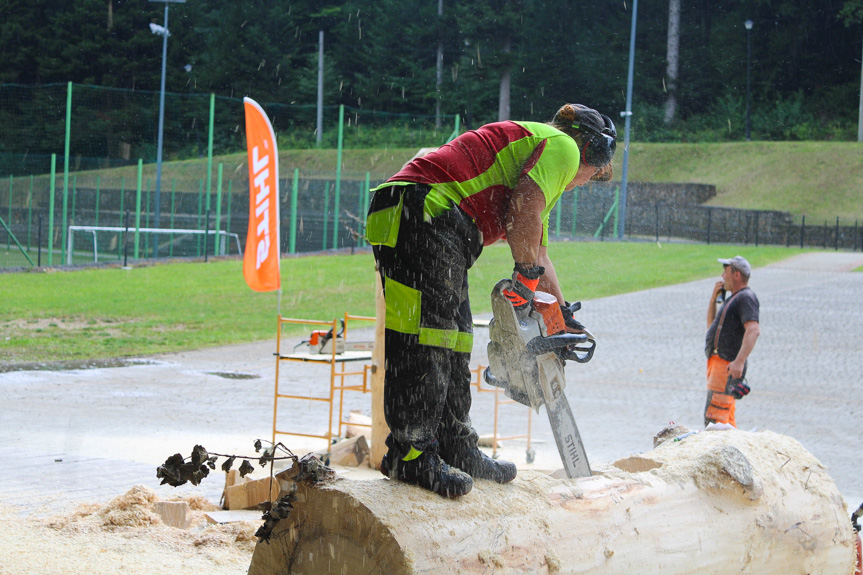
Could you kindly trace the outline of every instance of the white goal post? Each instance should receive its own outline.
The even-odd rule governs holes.
[[[93,262],[99,262],[98,237],[100,232],[118,233],[121,237],[124,233],[148,233],[156,235],[199,236],[215,236],[223,241],[218,242],[219,255],[225,255],[228,242],[231,238],[235,240],[238,254],[243,254],[238,234],[222,230],[178,229],[172,228],[132,228],[105,226],[72,226],[68,227],[67,248],[67,265],[72,265],[72,259],[74,251],[74,232],[88,232],[92,235],[93,243]],[[124,244],[127,238],[123,238]]]

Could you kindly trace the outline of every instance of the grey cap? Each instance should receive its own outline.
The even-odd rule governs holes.
[[[748,278],[751,274],[751,267],[748,261],[743,257],[738,255],[730,259],[718,259],[719,263],[730,266],[739,271]]]

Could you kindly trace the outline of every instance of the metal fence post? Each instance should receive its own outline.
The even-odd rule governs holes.
[[[338,244],[340,197],[342,170],[343,142],[344,124],[344,104],[339,106],[339,124],[338,133],[337,156],[336,178],[335,183],[334,198],[333,235],[332,247],[337,250]]]
[[[221,161],[218,166],[218,172],[216,204],[216,218],[214,228],[215,228],[214,245],[214,256],[219,255],[221,250],[219,233],[221,230],[221,211],[222,193],[223,171],[223,164]]]
[[[31,245],[31,233],[32,215],[33,199],[34,177],[32,174],[30,177],[30,188],[28,202],[27,230],[27,248],[29,252]]]
[[[858,229],[858,221],[859,220],[855,219],[854,233],[853,238],[853,244],[852,251],[856,251],[857,247]]]
[[[561,215],[562,207],[559,201],[553,209],[555,213],[555,237],[560,237]]]
[[[359,233],[358,246],[362,247],[366,245],[365,238],[366,214],[368,210],[369,202],[368,196],[370,192],[370,172],[365,172],[365,179],[363,188],[360,193],[360,208],[358,211],[358,216],[360,220],[359,225]]]
[[[124,211],[125,186],[125,177],[121,177],[120,200],[119,204],[120,208],[119,211],[119,216],[121,219],[121,224]]]
[[[140,157],[138,161],[137,174],[136,197],[135,235],[134,238],[134,257],[137,261],[139,257],[140,233],[141,205],[142,179],[143,161]]]
[[[802,217],[800,236],[800,246],[801,250],[804,246],[805,230],[805,213]]]
[[[290,210],[290,224],[289,228],[290,232],[289,243],[289,253],[294,254],[296,250],[296,238],[297,216],[298,181],[299,179],[299,169],[295,168],[294,170],[291,193]]]
[[[69,164],[70,158],[71,111],[73,83],[69,81],[67,87],[66,115],[65,134],[64,175],[63,196],[62,230],[61,231],[62,261],[66,260],[66,237],[67,215],[68,189]]]
[[[208,152],[207,159],[207,175],[206,182],[207,202],[206,207],[209,211],[209,197],[211,189],[213,152],[214,128],[215,102],[215,93],[210,93],[209,118]]]
[[[754,218],[755,222],[754,225],[755,231],[754,229],[755,239],[755,246],[758,247],[759,243],[759,223],[760,219],[759,216],[759,212],[754,213]]]
[[[209,241],[210,219],[210,211],[208,208],[206,212],[205,234],[204,249],[205,263],[208,262],[208,255],[209,251],[208,248]]]
[[[323,218],[323,226],[322,251],[327,249],[328,221],[327,213],[329,208],[329,183],[327,183],[325,187],[324,201]]]
[[[578,202],[578,188],[573,191],[573,198],[572,221],[572,238],[575,238],[577,234],[577,224]]]
[[[49,191],[49,219],[48,242],[48,266],[53,265],[53,258],[54,216],[56,169],[56,154],[51,154],[51,165]]]
[[[8,206],[8,213],[7,220],[10,226],[12,225],[12,205],[13,183],[13,176],[11,173],[9,176],[9,183]],[[7,250],[11,249],[10,248],[11,234],[7,235]]]
[[[69,216],[69,220],[71,225],[75,225],[76,197],[77,199],[77,174],[73,174],[72,192],[71,209]]]
[[[199,180],[198,203],[197,210],[198,210],[196,222],[197,229],[200,229],[202,221],[203,211],[203,200],[204,180],[203,178]],[[196,256],[200,257],[201,253],[201,245],[200,238],[199,235],[196,239],[196,247],[197,251]]]
[[[172,178],[171,191],[171,198],[170,205],[171,205],[169,221],[169,227],[174,230],[175,216],[175,205],[176,183],[176,178]],[[169,257],[173,257],[173,252],[174,242],[169,239]]]
[[[599,233],[599,237],[600,241],[604,241],[605,231],[605,220],[600,223]],[[606,200],[603,198],[602,209],[599,215],[603,216],[607,213],[606,206]]]
[[[711,236],[712,216],[712,209],[707,207],[707,244],[710,245],[711,241]]]
[[[124,262],[123,267],[127,267],[128,257],[128,237],[130,214],[130,210],[127,209],[125,215],[125,227],[123,245],[123,250],[122,248]]]
[[[659,202],[655,201],[654,209],[655,213],[655,230],[656,242],[659,243],[659,232],[660,228],[659,221]]]
[[[41,267],[41,247],[42,225],[42,214],[40,213],[37,218],[38,222],[37,235],[37,267]]]
[[[95,211],[95,225],[98,226],[99,215],[100,201],[100,176],[97,176],[96,183],[96,188]]]
[[[151,179],[147,178],[146,183],[146,193],[144,207],[144,214],[143,214],[145,223],[144,225],[145,229],[150,227],[150,180]],[[144,249],[145,257],[149,250],[149,242],[150,238],[149,235],[144,235]]]
[[[225,220],[226,218],[225,229],[228,234],[231,232],[232,201],[232,180],[228,180],[228,188],[226,196],[227,200],[226,213]],[[226,237],[226,244],[228,236],[224,236]],[[278,201],[278,195],[277,198]]]
[[[839,218],[837,215],[836,220],[835,230],[834,247],[834,251],[838,251],[839,235]]]

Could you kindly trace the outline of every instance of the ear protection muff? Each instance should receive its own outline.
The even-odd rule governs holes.
[[[603,167],[609,163],[613,158],[616,148],[616,131],[612,120],[607,116],[601,113],[605,126],[600,132],[588,126],[573,123],[572,127],[587,133],[590,136],[581,151],[582,160],[589,165],[599,168]]]

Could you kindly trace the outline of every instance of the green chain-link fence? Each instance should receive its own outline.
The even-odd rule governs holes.
[[[166,94],[162,179],[157,187],[155,166],[159,93],[109,89],[88,85],[59,84],[40,86],[0,85],[0,269],[159,257],[197,257],[236,253],[244,243],[248,220],[248,180],[242,99],[198,93]],[[825,222],[793,224],[788,214],[706,207],[696,202],[666,201],[631,191],[627,208],[626,235],[630,238],[778,244],[863,250],[862,229]],[[280,171],[281,251],[291,253],[364,246],[362,226],[370,188],[380,183],[381,173],[298,170],[282,165]],[[438,128],[435,116],[413,116],[332,106],[323,108],[321,143],[317,143],[317,107],[307,105],[262,103],[271,119],[282,151],[316,147],[356,149],[415,149],[443,144],[460,131],[458,116],[447,116]],[[618,190],[615,184],[592,184],[563,197],[551,215],[551,239],[590,238],[601,240],[616,236]],[[183,230],[173,233],[149,232],[159,212],[158,229]]]
[[[166,234],[142,231],[157,225],[158,229],[218,230],[235,234],[243,242],[247,223],[247,176],[240,163],[225,167],[220,160],[245,151],[243,100],[200,93],[166,93],[162,177],[158,183],[152,166],[157,157],[159,93],[112,89],[71,83],[36,86],[0,85],[0,204],[7,209],[0,209],[0,268],[89,262],[99,258],[124,257],[129,246],[132,259],[153,257],[159,244],[158,256],[193,256],[236,252],[236,243],[227,238],[210,242],[210,252],[202,251],[209,238],[189,233]],[[273,123],[281,150],[321,147],[378,148],[438,146],[458,132],[458,116],[443,116],[446,127],[436,128],[436,117],[396,114],[332,106],[322,107],[322,134],[317,134],[317,106],[262,103]],[[291,240],[285,236],[285,252],[339,248],[359,241],[362,201],[367,201],[367,185],[376,185],[367,174],[338,174],[304,173],[297,180],[296,203],[289,203],[295,178],[282,169],[283,236],[295,225]],[[135,233],[131,241],[125,232],[127,223]]]

